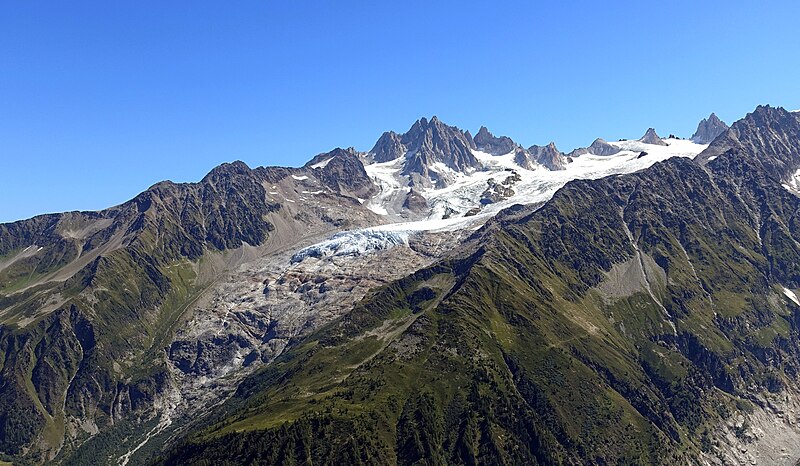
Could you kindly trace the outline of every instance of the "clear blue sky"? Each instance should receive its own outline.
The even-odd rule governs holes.
[[[0,222],[56,211],[100,209],[123,202],[159,180],[195,181],[219,163],[240,159],[251,165],[300,165],[315,154],[340,146],[368,150],[384,130],[404,131],[420,116],[438,115],[444,121],[474,132],[482,124],[527,146],[555,141],[563,151],[589,143],[595,138],[639,137],[649,125],[663,134],[691,135],[698,120],[714,111],[729,124],[762,102],[800,109],[797,80],[800,75],[800,1],[543,2],[352,2],[348,1],[220,2],[162,0],[155,2],[0,2]]]

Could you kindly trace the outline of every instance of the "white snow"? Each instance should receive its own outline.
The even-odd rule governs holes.
[[[375,229],[364,229],[362,230],[345,231],[336,234],[327,240],[302,249],[293,255],[291,259],[292,263],[299,262],[308,257],[322,258],[333,256],[357,256],[380,250],[388,249],[401,244],[408,245],[408,232],[400,231],[386,231]]]
[[[334,157],[329,157],[323,161],[312,165],[311,166],[310,168],[315,169],[320,169],[326,167],[329,163]]]
[[[714,155],[716,156],[711,156],[707,159],[709,162],[714,160],[719,156]]]
[[[448,176],[451,182],[447,187],[422,189],[419,193],[425,197],[432,211],[427,218],[419,221],[390,223],[363,230],[342,232],[329,239],[298,252],[295,257],[299,260],[308,256],[348,255],[366,253],[406,243],[410,234],[425,231],[449,231],[467,228],[476,228],[503,209],[515,204],[528,204],[544,202],[569,181],[577,179],[594,179],[612,175],[635,172],[672,157],[694,157],[705,149],[707,145],[696,144],[688,140],[665,139],[669,146],[650,145],[636,141],[610,142],[623,150],[611,156],[601,156],[586,154],[577,157],[563,170],[551,171],[539,165],[530,171],[515,164],[513,153],[497,156],[477,151],[472,151],[486,168],[468,174],[458,173],[444,166],[434,165],[435,169]],[[400,174],[404,156],[392,161],[369,164],[364,168],[381,191],[364,204],[372,211],[392,219],[400,220],[396,213],[409,190],[407,177]],[[502,201],[484,206],[476,216],[464,217],[466,212],[479,205],[479,199],[490,177],[500,184],[515,173],[519,174],[520,180],[511,185],[516,195]],[[646,156],[638,158],[641,151],[647,152]],[[444,219],[445,213],[450,213],[450,218]]]
[[[372,204],[367,205],[367,208],[373,212],[379,215],[385,215],[383,216],[389,215],[388,211],[387,210],[384,206],[370,203]]]
[[[301,191],[302,194],[309,194],[314,195],[323,193],[325,191],[319,190],[317,191]]]
[[[387,205],[402,191],[404,194],[409,189],[406,187],[407,181],[400,174],[404,157],[400,157],[392,161],[381,163],[373,163],[364,167],[370,177],[380,190],[378,194],[368,201],[366,205],[372,211],[380,215],[388,215]]]
[[[783,287],[783,293],[792,301],[799,306],[800,306],[800,301],[796,295],[793,291],[785,287]]]
[[[292,178],[298,181],[308,180],[308,176],[302,175],[304,176],[291,175]]]
[[[515,171],[522,179],[512,186],[516,194],[508,199],[484,207],[478,216],[485,217],[492,216],[504,208],[514,204],[528,204],[546,201],[560,188],[570,180],[579,179],[593,179],[611,175],[629,173],[649,167],[655,163],[675,156],[684,157],[694,157],[708,146],[685,140],[667,139],[668,146],[648,145],[635,140],[610,143],[624,150],[611,156],[601,156],[586,154],[576,158],[563,170],[551,171],[541,166],[531,170],[521,168],[513,161],[513,153],[497,156],[475,151],[475,155],[487,169],[466,175],[459,173],[454,174],[455,181],[449,186],[438,189],[429,189],[421,192],[434,212],[429,218],[441,218],[448,209],[455,211],[452,217],[462,217],[464,213],[476,206],[481,193],[487,188],[487,181],[491,178],[498,182],[502,182]],[[641,151],[647,152],[646,156],[638,158]]]
[[[800,195],[800,170],[797,170],[790,178],[786,183],[782,184],[783,187],[789,191],[797,195]]]

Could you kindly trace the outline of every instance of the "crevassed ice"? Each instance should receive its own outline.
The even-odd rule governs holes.
[[[292,263],[299,262],[308,257],[322,258],[334,256],[356,256],[380,250],[384,250],[400,245],[408,245],[409,231],[386,231],[369,229],[340,232],[327,240],[302,249],[293,255],[291,259]]]

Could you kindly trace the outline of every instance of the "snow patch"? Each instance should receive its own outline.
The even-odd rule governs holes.
[[[786,296],[792,301],[799,306],[800,306],[800,301],[796,295],[793,291],[785,287],[783,287],[783,292],[785,296]]]
[[[373,212],[379,215],[385,215],[383,216],[389,215],[388,211],[387,210],[384,206],[375,204],[371,204],[366,207]]]
[[[707,158],[708,162],[715,160],[715,159],[719,157],[715,155],[716,156],[711,156]]]
[[[315,169],[321,169],[327,166],[334,157],[330,157],[321,162],[311,165],[310,168]]]
[[[298,181],[303,181],[308,179],[310,177],[306,176],[303,176],[291,175],[292,178]]]
[[[781,184],[785,189],[791,192],[796,195],[800,195],[800,170],[796,170],[787,181],[788,182]]]

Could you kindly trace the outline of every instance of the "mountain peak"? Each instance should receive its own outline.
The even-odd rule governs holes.
[[[638,141],[648,144],[665,146],[667,145],[662,139],[656,132],[654,128],[650,127],[646,132]]]
[[[609,143],[605,140],[601,138],[596,138],[588,148],[579,148],[572,151],[568,156],[571,157],[576,157],[585,154],[589,154],[603,156],[613,155],[621,151],[619,148]]]
[[[545,146],[540,146],[534,145],[529,147],[527,151],[535,162],[551,170],[564,170],[566,167],[566,158],[563,153],[558,150],[554,142],[551,142]],[[526,168],[531,168],[529,161],[520,159],[520,154],[518,153],[514,160],[520,165]]]
[[[783,108],[760,104],[753,112],[749,113],[743,118],[733,123],[729,129],[722,133],[711,142],[708,148],[695,158],[702,163],[706,163],[734,149],[763,168],[766,172],[779,179],[783,179],[800,167],[800,160],[796,154],[800,154],[800,121],[796,114],[789,112]]]
[[[438,173],[442,170],[428,170],[433,164],[440,162],[450,170],[461,172],[480,167],[480,163],[471,152],[477,148],[470,133],[444,123],[435,115],[429,121],[425,116],[414,122],[407,132],[399,135],[391,131],[383,133],[369,154],[374,162],[386,162],[406,156],[402,174],[415,177],[415,182],[424,185],[437,181],[446,182],[444,173]]]
[[[474,142],[478,150],[494,155],[504,155],[513,151],[518,145],[510,138],[506,136],[495,137],[485,126],[481,126],[478,132],[474,138]]]
[[[375,162],[387,162],[395,159],[401,156],[406,152],[398,134],[393,131],[388,131],[383,133],[371,150],[370,152]]]
[[[697,129],[691,139],[694,142],[700,144],[707,144],[713,141],[718,136],[727,130],[728,126],[721,120],[717,117],[715,113],[713,113],[707,118],[702,120],[698,125]]]

